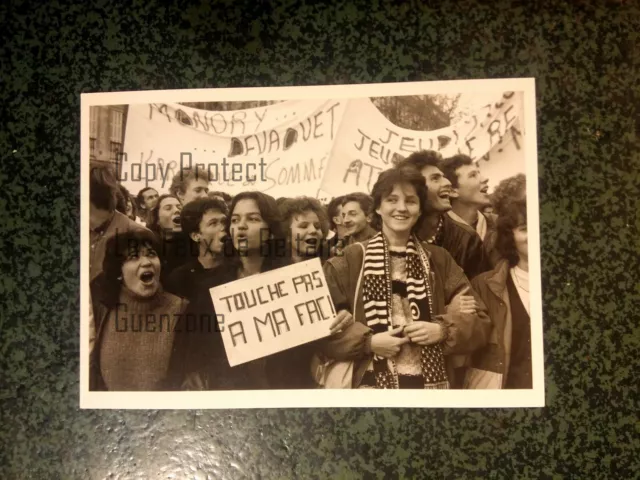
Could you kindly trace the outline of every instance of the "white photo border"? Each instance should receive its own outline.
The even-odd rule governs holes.
[[[531,78],[492,79],[321,86],[195,89],[185,90],[156,90],[81,94],[81,150],[80,313],[80,408],[87,409],[233,409],[345,407],[460,408],[545,407],[545,397],[540,247],[535,79]],[[533,390],[377,390],[373,389],[222,391],[140,392],[98,392],[89,390],[89,235],[90,107],[141,103],[170,102],[286,100],[318,98],[355,98],[477,92],[501,94],[506,91],[522,91],[524,95],[524,116],[527,195],[531,333]]]

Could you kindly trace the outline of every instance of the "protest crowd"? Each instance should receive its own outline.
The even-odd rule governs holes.
[[[521,174],[499,182],[492,194],[477,164],[464,154],[447,158],[426,149],[409,155],[381,173],[369,194],[353,193],[332,199],[326,206],[313,197],[275,198],[256,190],[233,195],[211,189],[207,177],[188,169],[176,174],[166,195],[148,187],[132,194],[119,184],[114,170],[103,165],[90,168],[90,273],[91,287],[90,390],[119,391],[291,389],[340,388],[532,389],[525,176]],[[320,259],[336,315],[329,336],[232,367],[228,363],[222,336],[225,326],[218,317],[209,289],[316,257]]]

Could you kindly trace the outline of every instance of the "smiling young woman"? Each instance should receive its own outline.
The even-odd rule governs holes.
[[[447,354],[472,351],[485,344],[491,323],[479,298],[472,314],[461,315],[455,308],[445,309],[460,294],[474,295],[462,270],[444,249],[420,241],[414,233],[427,203],[427,190],[424,177],[414,168],[392,168],[381,173],[372,191],[374,203],[373,224],[382,230],[368,241],[347,247],[342,257],[332,257],[325,265],[325,274],[336,309],[345,308],[355,316],[355,323],[342,334],[324,343],[323,356],[337,360],[355,359],[352,382],[353,388],[449,388],[453,367],[447,363]]]

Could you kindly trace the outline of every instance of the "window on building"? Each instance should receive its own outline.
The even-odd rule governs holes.
[[[90,160],[93,161],[97,159],[96,152],[96,145],[97,139],[95,138],[90,138]]]
[[[110,161],[114,163],[117,162],[121,163],[122,149],[122,143],[118,142],[111,141],[110,144]]]
[[[123,124],[124,118],[123,111],[119,110],[113,109],[110,112],[111,136],[111,141],[118,142],[122,142]]]
[[[90,107],[90,137],[93,138],[97,138],[98,134],[98,108],[96,107]]]
[[[90,107],[90,159],[95,161],[96,157],[96,153],[98,132],[98,107]]]
[[[110,112],[110,125],[111,129],[110,136],[110,160],[115,163],[118,160],[122,150],[123,130],[124,116],[121,110],[112,109]]]

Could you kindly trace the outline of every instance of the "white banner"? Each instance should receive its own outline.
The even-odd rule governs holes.
[[[211,111],[195,109],[176,104],[133,104],[129,107],[120,180],[134,195],[147,185],[163,193],[168,191],[173,177],[182,168],[198,166],[198,171],[210,178],[210,189],[225,191],[232,195],[248,190],[259,190],[276,197],[315,196],[323,200],[357,191],[369,193],[380,172],[392,166],[393,162],[421,149],[438,150],[444,157],[464,153],[479,161],[492,187],[507,176],[525,171],[522,123],[523,93],[507,92],[450,127],[431,131],[417,131],[400,128],[391,123],[368,98],[307,100],[287,101],[264,107],[233,111]]]
[[[200,166],[198,170],[209,176],[211,189],[224,191],[232,195],[248,190],[260,190],[276,197],[282,196],[315,195],[319,187],[347,100],[311,100],[287,101],[264,107],[234,111],[210,111],[194,109],[177,104],[133,104],[129,106],[122,164],[121,181],[134,195],[148,185],[162,193],[168,191],[173,177],[182,168]]]
[[[524,159],[503,158],[501,147],[520,134],[515,125],[522,114],[523,93],[504,93],[496,102],[487,104],[466,118],[446,128],[429,131],[408,130],[394,125],[367,98],[351,100],[341,123],[321,187],[321,196],[328,198],[356,191],[369,193],[381,172],[391,167],[394,162],[419,150],[436,150],[446,157],[461,153],[468,155],[476,160],[490,161],[493,154],[493,164],[504,163],[500,160],[512,161],[520,171],[524,171]],[[492,184],[498,183],[492,179]]]
[[[328,336],[330,332],[329,328],[336,315],[334,306],[329,293],[320,260],[316,258],[212,288],[210,292],[219,322],[223,325],[222,332],[223,341],[229,364],[234,366]]]

